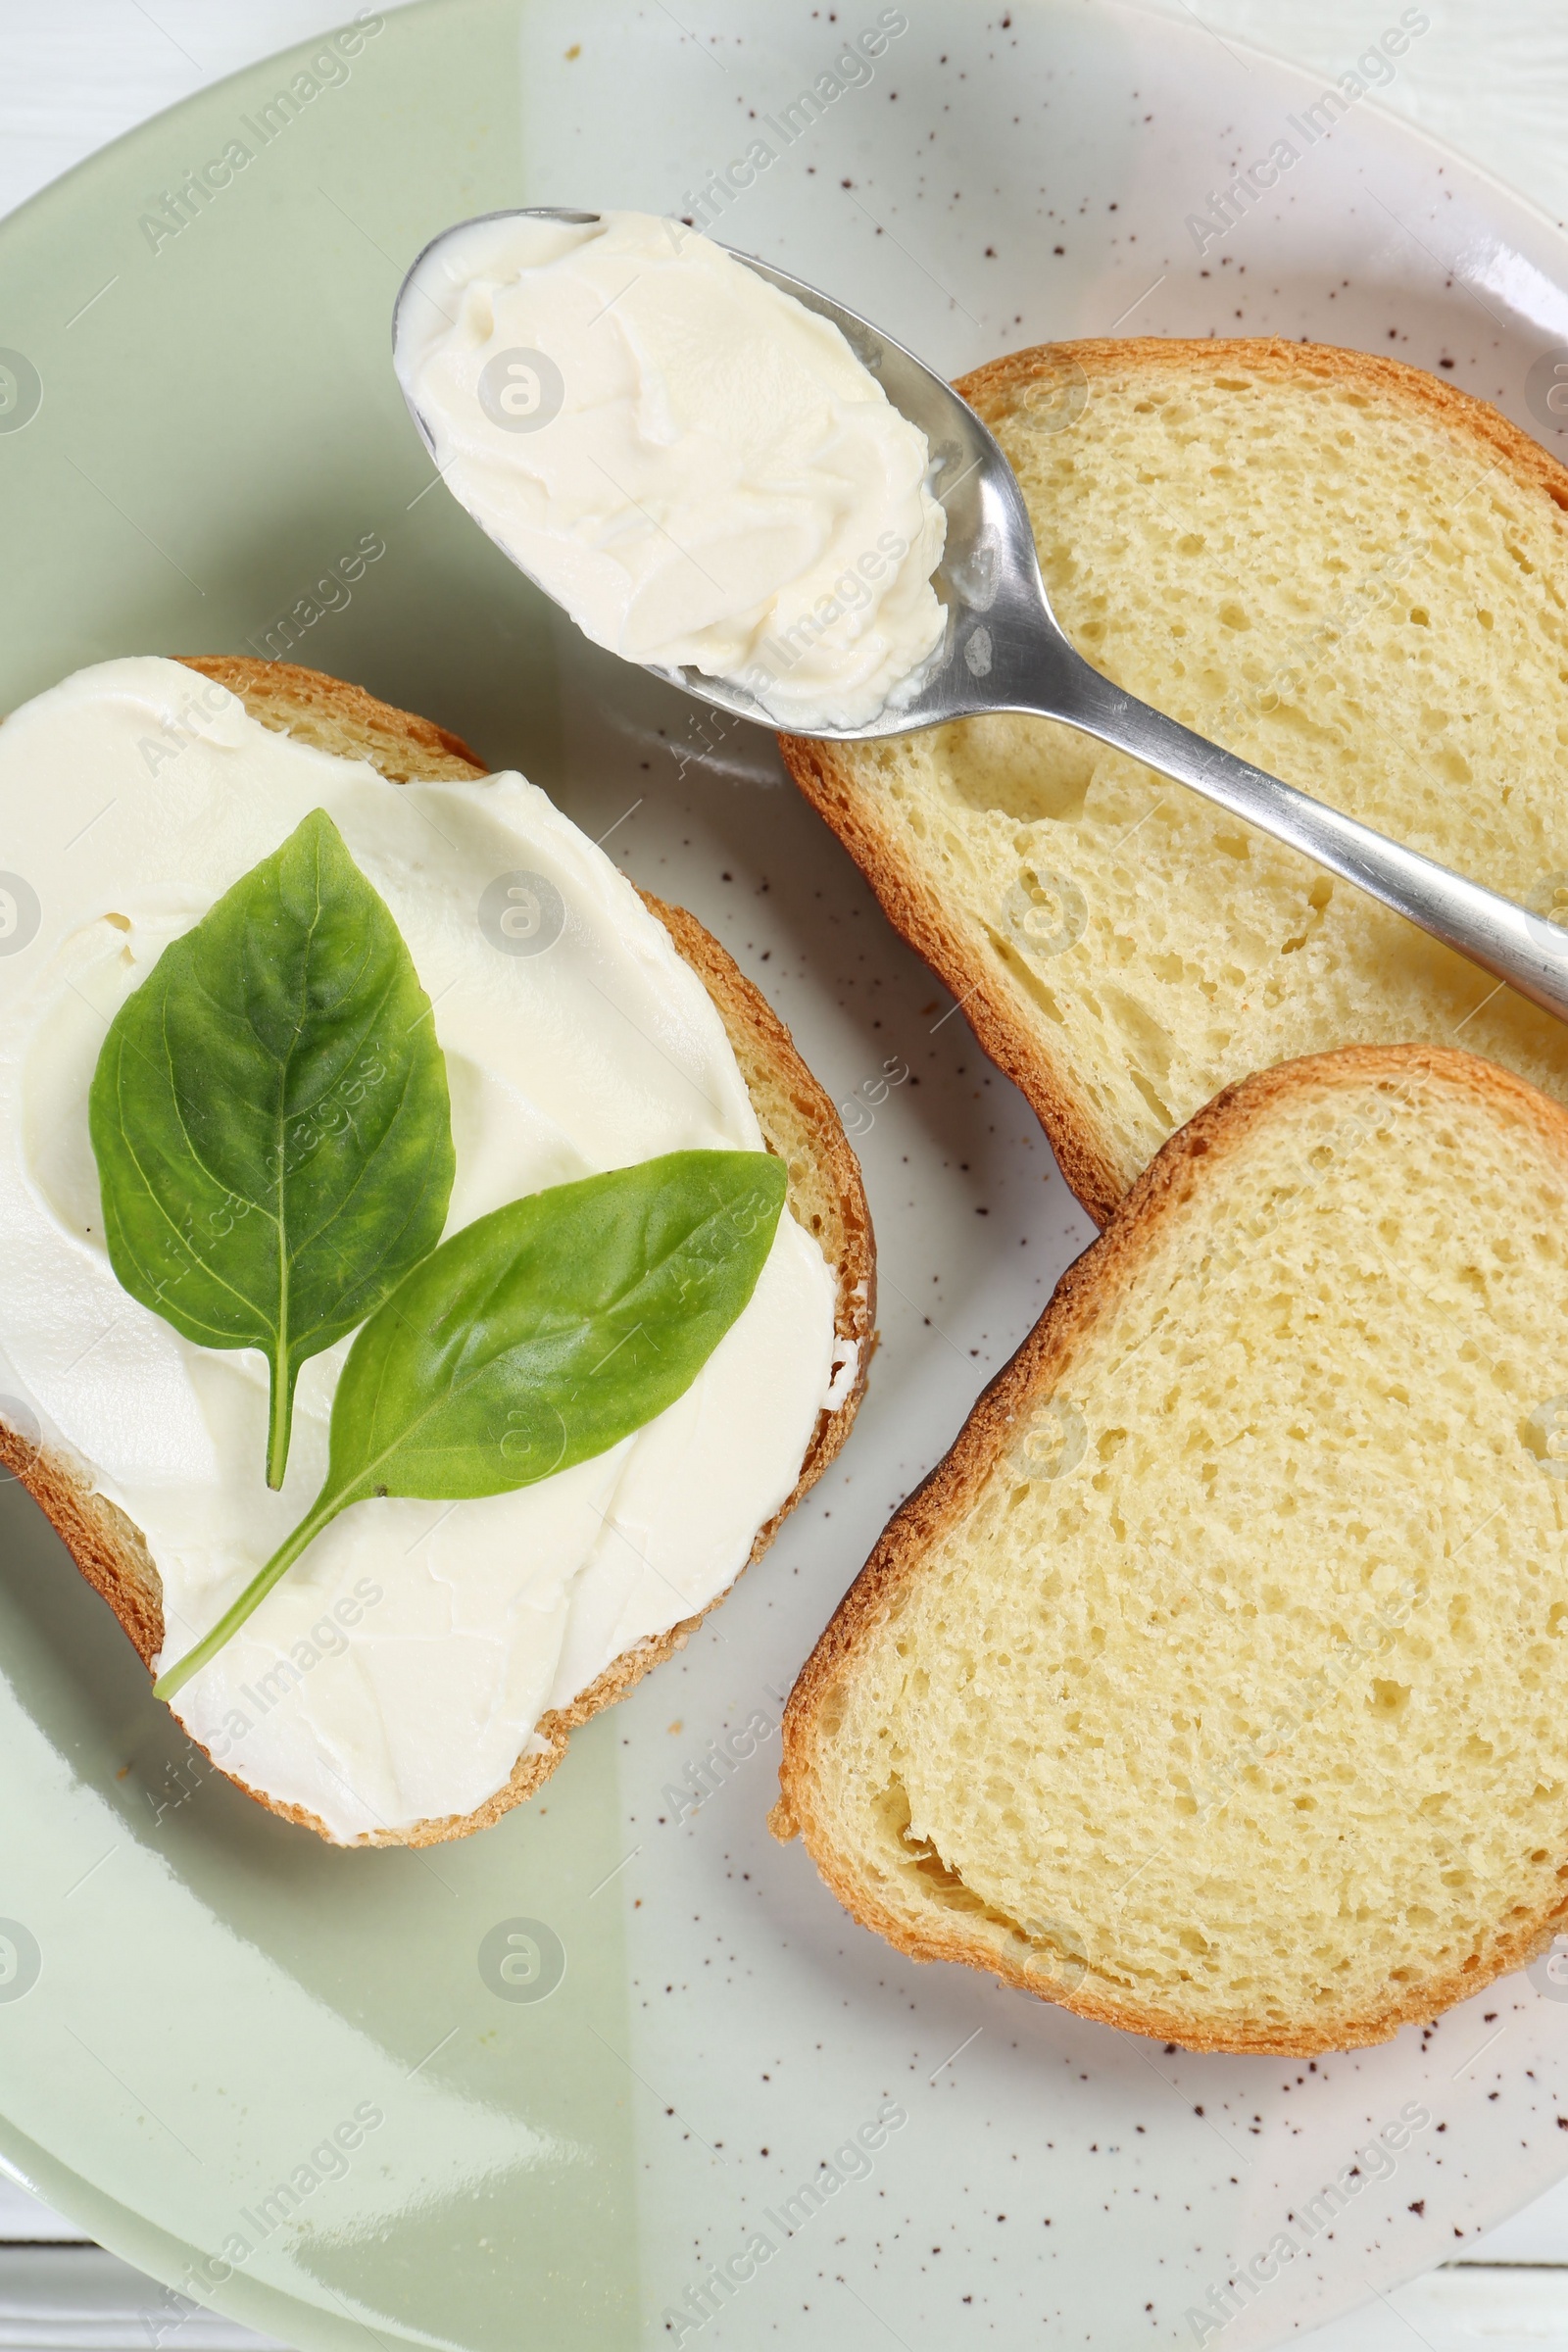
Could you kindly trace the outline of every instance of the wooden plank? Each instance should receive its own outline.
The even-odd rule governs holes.
[[[1292,2352],[1417,2352],[1423,2344],[1429,2352],[1550,2352],[1550,2347],[1568,2347],[1568,2266],[1493,2266],[1468,2263],[1441,2269],[1327,2328],[1291,2338]]]
[[[0,2352],[154,2352],[167,2343],[172,2352],[287,2352],[284,2348],[193,2304],[172,2313],[163,2290],[95,2245],[12,2246],[0,2261]]]

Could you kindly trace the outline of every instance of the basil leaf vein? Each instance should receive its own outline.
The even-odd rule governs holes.
[[[440,1240],[455,1170],[446,1068],[425,994],[390,910],[357,866],[330,816],[318,808],[165,953],[111,1024],[90,1088],[89,1116],[111,1263],[122,1287],[190,1341],[218,1348],[260,1348],[270,1362],[269,1485],[281,1485],[300,1367],[363,1322]]]
[[[170,1698],[220,1650],[315,1538],[346,1507],[379,1495],[461,1500],[517,1490],[611,1448],[683,1396],[752,1297],[777,1229],[788,1183],[783,1161],[764,1152],[688,1151],[544,1191],[511,1203],[460,1230],[408,1275],[355,1339],[333,1398],[327,1477],[310,1512],[208,1635],[157,1681],[157,1695]]]

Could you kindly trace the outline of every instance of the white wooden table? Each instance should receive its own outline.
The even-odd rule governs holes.
[[[341,21],[330,0],[0,0],[0,216],[97,148],[193,90]],[[1434,24],[1384,101],[1456,146],[1558,219],[1568,218],[1568,0],[1426,0]],[[1296,2342],[1307,2352],[1532,2352],[1568,2342],[1568,2180],[1467,2253],[1364,2313]],[[0,2175],[0,2352],[72,2347],[148,2352],[155,2290]],[[1391,20],[1388,0],[1157,0],[1145,3],[1335,74]],[[264,2340],[198,2310],[172,2339],[177,2352],[224,2352]]]

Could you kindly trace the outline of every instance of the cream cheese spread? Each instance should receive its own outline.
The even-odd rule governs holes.
[[[427,992],[448,1063],[458,1168],[447,1231],[533,1190],[685,1148],[760,1149],[760,1130],[727,1037],[705,989],[618,869],[521,776],[401,785],[259,725],[231,693],[172,661],[117,660],[75,674],[0,724],[0,1389],[142,1533],[163,1580],[167,1666],[206,1632],[305,1512],[324,1476],[330,1398],[349,1340],[304,1367],[284,1488],[266,1489],[267,1369],[261,1353],[196,1348],[121,1289],[107,1261],[87,1093],[108,1022],[159,955],[314,808],[325,808],[398,922]],[[381,1498],[349,1510],[314,1543],[234,1639],[177,1696],[173,1710],[229,1774],[273,1799],[307,1809],[339,1839],[472,1810],[506,1783],[545,1710],[566,1704],[622,1652],[704,1607],[744,1566],[757,1532],[791,1494],[826,1396],[844,1388],[834,1343],[835,1280],[816,1244],[786,1212],[754,1298],[684,1396],[612,1451],[514,1494],[454,1504]]]
[[[465,224],[438,239],[418,261],[399,309],[396,372],[448,486],[486,531],[599,644],[634,662],[671,669],[685,665],[745,686],[782,726],[860,727],[915,690],[944,639],[945,615],[930,582],[942,553],[947,517],[929,490],[927,438],[893,406],[838,329],[694,230],[649,215],[613,211],[577,226],[511,213]]]

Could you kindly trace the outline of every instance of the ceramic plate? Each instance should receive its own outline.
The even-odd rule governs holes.
[[[1270,2344],[1450,2255],[1568,2168],[1568,2004],[1521,1978],[1379,2050],[1315,2063],[1194,2057],[1077,2021],[962,1970],[914,1967],[846,1921],[803,1854],[768,1840],[781,1694],[891,1509],[939,1454],[1090,1234],[1029,1115],[784,778],[770,743],[598,655],[548,610],[432,480],[388,367],[389,309],[408,261],[445,223],[514,203],[708,212],[726,238],[821,283],[951,370],[1030,340],[1096,333],[1282,333],[1389,350],[1495,400],[1547,439],[1568,325],[1568,250],[1554,228],[1376,108],[1420,11],[1336,93],[1201,30],[1099,6],[938,4],[441,0],[240,74],[104,151],[0,227],[0,708],[82,663],[130,651],[283,651],[447,723],[542,784],[641,881],[696,909],[765,989],[839,1100],[862,1152],[882,1248],[883,1343],[861,1422],[843,1460],[691,1647],[583,1733],[544,1797],[474,1840],[420,1852],[335,1852],[250,1805],[185,1746],[116,1627],[17,1488],[1,1498],[0,2147],[15,2170],[120,2254],[296,2346],[515,2347],[1010,2342],[1176,2343]],[[1224,207],[1236,168],[1259,161],[1274,185]],[[542,1957],[518,1984],[496,1966],[509,1935]]]

